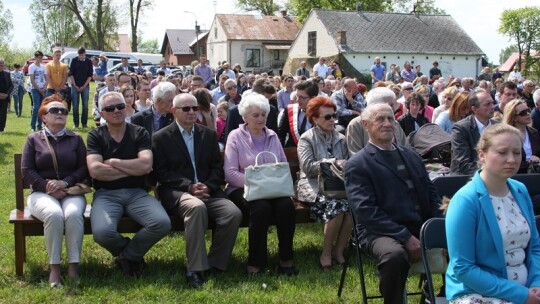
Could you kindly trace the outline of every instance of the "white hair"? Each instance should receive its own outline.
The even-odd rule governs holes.
[[[385,87],[378,87],[373,89],[368,93],[366,97],[366,103],[368,108],[371,105],[378,104],[382,103],[389,104],[389,105],[394,103],[396,99],[396,97],[395,93],[391,90]]]
[[[534,91],[533,96],[534,103],[537,105],[540,105],[540,89],[538,89]]]
[[[363,112],[361,114],[361,120],[364,121],[372,121],[374,116],[378,113],[382,112],[383,111],[388,111],[391,113],[393,113],[391,106],[385,103],[377,103],[379,104],[374,104],[370,106],[365,108]]]
[[[232,84],[233,85],[237,85],[237,82],[233,79],[227,79],[224,83],[224,87],[226,87]]]
[[[176,94],[177,87],[172,83],[170,82],[159,82],[157,86],[152,89],[152,97],[154,101],[158,99],[164,99],[166,95],[167,95],[172,92],[174,94]]]
[[[248,114],[249,108],[257,108],[268,114],[270,110],[270,105],[268,101],[265,96],[257,93],[250,93],[243,96],[241,101],[238,106],[239,114],[243,117]]]

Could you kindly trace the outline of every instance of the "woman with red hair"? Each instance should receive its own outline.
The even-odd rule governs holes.
[[[346,261],[343,254],[348,241],[352,227],[352,220],[349,214],[349,202],[345,199],[339,199],[326,197],[319,191],[318,176],[320,163],[336,161],[340,164],[349,157],[345,137],[334,129],[335,120],[337,116],[335,103],[328,97],[319,96],[310,100],[306,109],[306,115],[313,128],[303,133],[298,143],[298,155],[301,170],[297,187],[299,200],[311,204],[311,216],[316,219],[325,223],[324,232],[323,250],[319,259],[319,264],[322,269],[330,269],[334,258],[338,264],[342,264]]]

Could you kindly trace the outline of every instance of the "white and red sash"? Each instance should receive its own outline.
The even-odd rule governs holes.
[[[298,121],[299,108],[298,104],[288,104],[287,107],[288,116],[289,124],[290,134],[294,141],[295,145],[297,145],[299,140],[300,136],[298,129],[299,128]]]

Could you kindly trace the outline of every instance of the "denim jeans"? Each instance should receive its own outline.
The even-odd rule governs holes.
[[[22,113],[22,105],[23,99],[25,92],[24,88],[21,86],[19,86],[18,89],[14,89],[16,90],[15,95],[13,95],[13,100],[15,112],[18,117],[20,117]]]
[[[31,91],[33,103],[31,119],[31,121],[30,125],[32,130],[40,130],[42,126],[42,123],[40,118],[38,114],[38,111],[41,105],[41,100],[42,102],[43,97],[37,89],[32,89]],[[36,128],[36,121],[37,123],[37,129]]]
[[[88,112],[89,90],[89,86],[85,86],[87,87],[81,92],[77,92],[76,88],[73,85],[71,89],[72,102],[73,118],[74,126],[77,127],[79,126],[79,102],[81,101],[82,107],[82,111],[80,121],[83,127],[87,127]],[[80,99],[81,96],[82,101]]]

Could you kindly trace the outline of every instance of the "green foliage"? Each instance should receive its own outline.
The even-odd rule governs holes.
[[[12,68],[13,64],[17,63],[23,66],[29,58],[33,56],[33,50],[28,49],[24,49],[17,47],[11,46],[7,44],[0,44],[0,53],[6,64],[8,68]]]
[[[138,31],[140,18],[140,14],[145,10],[152,8],[153,2],[150,0],[129,0],[129,15],[131,34],[131,50],[134,52],[141,51],[139,48],[139,38]]]
[[[410,13],[414,9],[418,14],[444,14],[444,10],[434,7],[432,2],[405,0],[366,0],[361,2],[361,11],[390,12]],[[299,22],[303,23],[312,9],[316,8],[330,10],[356,10],[357,0],[289,0],[285,7],[298,17]]]
[[[91,49],[102,50],[114,50],[116,46],[112,43],[117,41],[117,34],[120,24],[116,14],[119,10],[115,1],[109,0],[42,0],[41,5],[43,9],[50,9],[54,8],[59,9],[63,6],[74,15],[84,34],[78,37],[72,46],[77,47],[81,45]]]
[[[13,25],[13,16],[12,12],[8,9],[4,11],[4,5],[2,1],[3,0],[0,0],[0,44],[5,44],[10,42],[12,37]]]
[[[58,44],[58,45],[71,46],[77,41],[80,28],[75,15],[72,11],[58,7],[42,8],[42,0],[33,0],[29,8],[30,13],[32,17],[32,25],[35,30],[36,38],[34,45],[34,49],[40,49],[48,53],[53,45]]]
[[[531,51],[535,51],[539,49],[540,45],[540,7],[523,7],[525,8],[511,9],[506,10],[501,14],[499,32],[507,37],[516,43],[518,54],[519,52],[518,63],[518,69],[521,70],[522,64],[522,56],[525,56],[525,68],[521,74],[527,75],[530,67],[532,65],[538,60],[538,58],[531,56]]]
[[[499,55],[499,63],[502,64],[507,61],[511,54],[518,51],[518,49],[517,45],[514,44],[507,47],[502,50],[501,51]]]
[[[274,3],[274,1],[270,0],[237,0],[236,7],[246,11],[259,11],[263,15],[269,16],[273,15],[280,9],[279,5]]]
[[[159,54],[161,50],[161,47],[158,41],[158,39],[152,39],[150,40],[142,41],[142,42],[138,44],[138,52],[155,54]]]

